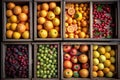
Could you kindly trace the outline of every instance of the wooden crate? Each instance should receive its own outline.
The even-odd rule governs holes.
[[[63,38],[65,40],[69,40],[69,41],[73,40],[78,41],[119,41],[120,39],[120,34],[119,36],[120,30],[119,25],[120,27],[120,22],[118,21],[120,21],[118,16],[120,12],[119,10],[120,4],[119,6],[120,1],[118,0],[64,0],[63,3],[64,11],[63,12],[63,16],[64,18],[65,17],[64,13],[65,15],[65,7],[66,3],[89,3],[90,10],[89,14],[90,12],[89,17],[90,21],[88,22],[90,22],[89,27],[89,36],[91,37],[87,38],[65,38],[65,20],[63,17]],[[110,38],[104,38],[96,39],[98,38],[93,38],[93,31],[92,33],[93,29],[93,4],[95,3],[106,4],[104,3],[109,4],[115,5],[113,9],[114,9],[114,11],[112,17],[114,15],[113,19],[114,17],[115,19],[114,18],[115,21],[115,26],[116,24],[115,28],[116,27],[113,34],[114,35],[113,38],[109,39]]]
[[[6,43],[8,42],[2,42],[1,47],[1,80],[28,80],[32,79],[32,48],[31,43],[27,42],[15,42],[17,43],[12,42]],[[28,74],[28,78],[6,78],[5,71],[5,56],[7,45],[27,45],[28,47],[29,52],[28,50],[29,53],[28,58],[29,56],[29,64],[28,65],[29,69]]]
[[[63,34],[62,30],[63,26],[62,25],[62,15],[63,17],[62,12],[63,9],[62,0],[35,0],[34,3],[34,40],[37,41],[61,41],[62,39],[62,32]],[[37,27],[37,4],[39,3],[43,3],[44,2],[48,2],[46,3],[53,2],[57,2],[58,6],[59,4],[61,8],[60,21],[60,38],[39,38],[37,32],[38,34]]]
[[[33,25],[32,21],[33,23],[32,18],[32,0],[2,0],[2,7],[4,8],[2,13],[3,17],[2,15],[3,20],[2,23],[3,24],[2,28],[3,32],[3,36],[1,37],[3,37],[3,41],[32,41],[33,35],[32,36],[33,32]],[[6,36],[6,25],[7,21],[6,12],[7,7],[6,6],[8,2],[15,2],[13,3],[22,5],[24,4],[29,5],[29,20],[30,18],[29,23],[29,28],[30,26],[29,35],[30,33],[29,39],[8,39]]]
[[[106,43],[99,42],[101,43],[93,42],[62,42],[61,45],[61,79],[64,80],[81,80],[79,79],[84,80],[119,80],[120,78],[120,70],[118,66],[120,65],[119,60],[119,56],[118,58],[119,54],[119,50],[120,46],[119,43],[114,43],[104,42]],[[89,63],[90,61],[89,65],[90,63],[90,68],[88,69],[90,73],[89,72],[89,77],[87,78],[73,78],[75,77],[69,78],[64,78],[63,73],[63,68],[64,70],[63,64],[63,60],[64,62],[63,57],[64,54],[63,49],[63,45],[66,45],[64,44],[71,45],[78,44],[83,45],[84,44],[88,45],[90,49],[88,50],[91,50],[87,53],[89,53],[88,56],[89,61],[90,59]],[[92,55],[93,51],[93,46],[94,44],[101,45],[106,46],[104,45],[108,45],[112,46],[113,49],[115,49],[116,54],[115,58],[116,62],[115,67],[116,71],[115,69],[115,77],[114,78],[110,78],[104,77],[103,78],[101,77],[93,78],[92,76],[92,72],[93,68],[92,70],[93,64],[93,53]]]
[[[57,74],[58,72],[58,77],[56,78],[51,78],[49,79],[47,78],[44,80],[58,80],[60,79],[60,46],[58,42],[35,42],[37,43],[33,43],[34,47],[34,78],[31,80],[43,80],[45,79],[41,78],[37,78],[36,71],[36,66],[37,62],[36,64],[37,60],[37,55],[38,45],[43,44],[57,44],[58,46],[58,56],[57,54],[58,58],[58,70]]]

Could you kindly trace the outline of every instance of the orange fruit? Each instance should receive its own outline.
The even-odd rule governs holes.
[[[82,7],[83,9],[84,6],[83,2],[82,4],[81,2],[80,7]]]
[[[79,34],[80,39],[81,38],[85,38],[86,35],[82,30]]]
[[[97,73],[99,77],[103,77],[104,75],[103,71],[98,71]]]
[[[73,26],[69,26],[68,25],[67,30],[69,33],[73,33],[74,31],[74,27]]]
[[[41,5],[39,3],[37,6],[37,10],[40,11],[41,9]]]
[[[28,16],[24,13],[20,13],[18,16],[19,21],[24,22],[28,20]]]
[[[109,67],[110,71],[115,72],[115,65],[111,64]]]
[[[6,37],[8,38],[12,38],[13,32],[12,30],[7,30],[6,33]]]
[[[72,23],[74,24],[78,23],[77,22],[74,18]]]
[[[75,31],[75,34],[79,34],[79,31]]]
[[[9,23],[11,23],[10,18],[8,18],[7,21]]]
[[[77,24],[73,24],[71,25],[74,29],[74,31],[77,31],[78,27]]]
[[[12,23],[10,29],[14,31],[15,31],[17,27],[17,23]]]
[[[47,15],[47,11],[45,10],[41,10],[39,14],[41,17],[46,17]]]
[[[13,14],[12,10],[7,10],[6,12],[6,16],[9,17],[13,15]]]
[[[85,38],[89,38],[90,37],[87,33]]]
[[[29,30],[30,29],[29,24],[28,22],[25,23],[26,29],[27,30]]]
[[[10,22],[16,23],[17,21],[17,16],[13,15],[10,17]]]
[[[88,10],[87,9],[84,5],[83,10],[84,11]]]
[[[94,78],[97,77],[98,73],[97,75],[97,72],[93,71],[92,74],[92,75]]]
[[[22,34],[22,38],[25,39],[29,39],[29,31],[24,31]]]
[[[11,23],[7,23],[6,25],[6,29],[10,29]]]
[[[19,6],[15,6],[13,10],[13,13],[16,15],[20,14],[22,11],[21,7]]]
[[[59,32],[60,31],[60,27],[56,26],[58,27],[54,27],[54,29],[55,29]]]
[[[73,8],[68,8],[68,11],[67,11],[69,15],[74,15],[75,13],[75,9]]]
[[[72,24],[72,18],[70,16],[67,21],[69,24]]]
[[[21,35],[19,32],[14,32],[13,34],[13,38],[16,39],[20,39]]]
[[[47,18],[50,20],[54,19],[55,18],[55,14],[51,11],[50,10],[47,14]]]
[[[44,24],[46,20],[44,17],[39,17],[37,21],[38,21],[38,24]]]
[[[60,15],[61,11],[61,8],[58,6],[57,5],[54,9],[54,14],[56,15]]]
[[[15,6],[16,5],[12,2],[9,2],[7,5],[8,10],[9,9],[13,9]]]
[[[44,29],[42,29],[38,31],[38,36],[41,38],[47,38],[48,34],[48,32]]]
[[[53,29],[49,30],[49,37],[52,38],[57,38],[58,36],[58,31],[56,29]]]
[[[68,34],[65,34],[65,38],[68,38]]]
[[[84,27],[83,26],[82,30],[85,34],[86,33],[88,32],[88,28]]]
[[[106,68],[103,69],[103,72],[106,73],[110,72],[110,69],[106,67]]]
[[[28,14],[29,10],[28,6],[26,5],[25,4],[22,8],[22,12],[26,14]]]
[[[82,21],[82,27],[86,27],[87,25],[87,21]]]
[[[54,2],[50,2],[49,5],[49,7],[51,10],[55,8],[56,7],[56,3]]]
[[[40,17],[40,11],[37,12],[37,17]]]
[[[77,24],[79,26],[81,26],[81,22],[78,21]]]
[[[72,8],[74,8],[74,4],[70,3],[68,3],[65,5],[65,9]]]
[[[54,18],[52,21],[53,25],[55,26],[59,26],[60,24],[60,20],[58,18]]]
[[[44,10],[49,10],[49,6],[48,3],[44,3],[41,5],[41,9]]]
[[[79,36],[78,35],[74,35],[74,38],[79,38]]]
[[[93,71],[97,71],[98,70],[98,66],[94,65],[93,67]]]
[[[53,23],[50,21],[46,21],[44,24],[44,28],[48,31],[51,29],[53,29]]]
[[[37,30],[39,30],[43,29],[43,26],[41,25],[37,25]]]
[[[74,33],[70,33],[68,34],[69,38],[74,38]]]
[[[25,31],[26,30],[26,26],[23,24],[19,23],[17,26],[17,31],[21,33]]]
[[[87,15],[86,11],[85,13],[84,11],[83,16],[86,17]]]

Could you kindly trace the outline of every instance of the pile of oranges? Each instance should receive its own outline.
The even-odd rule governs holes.
[[[65,38],[89,38],[89,10],[90,12],[89,4],[85,3],[80,3],[82,4],[74,3],[76,4],[72,3],[66,3],[65,8]]]
[[[60,36],[60,16],[61,10],[60,6],[58,6],[56,2],[51,2],[49,3],[42,3],[37,5],[37,25],[38,37],[41,38],[59,38]]]
[[[29,37],[29,16],[28,18],[29,13],[29,9],[28,5],[25,5],[21,6],[14,4],[16,3],[10,2],[7,4],[6,16],[7,16],[6,31],[6,37],[9,39],[21,39],[19,38],[28,39]]]

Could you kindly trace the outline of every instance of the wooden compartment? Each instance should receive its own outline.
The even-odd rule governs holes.
[[[48,80],[60,80],[60,46],[58,42],[48,42],[50,43],[46,42],[35,42],[37,43],[33,43],[34,47],[34,69],[33,67],[34,71],[34,76],[32,80],[45,80],[43,79]],[[46,46],[47,45],[51,46],[52,44],[52,46],[56,45],[57,46],[56,50],[57,48],[57,65],[56,63],[57,67],[57,69],[56,67],[57,71],[56,74],[57,72],[57,77],[55,78],[56,77],[52,78],[54,77],[48,78],[48,75],[47,78],[37,77],[37,56],[38,58],[37,53],[38,53],[40,54],[38,55],[43,54],[38,52],[38,50],[39,46],[43,46],[42,45]],[[43,70],[41,69],[39,68],[39,70]],[[50,46],[49,49],[51,49]],[[42,59],[41,57],[40,59]],[[45,47],[44,46],[44,48],[45,48]],[[40,47],[40,49],[41,49],[41,48]],[[49,54],[49,53],[48,52],[48,54]],[[43,60],[44,60],[44,59],[43,58]],[[40,64],[40,61],[39,62]],[[47,61],[46,60],[46,62],[47,62]],[[50,64],[51,64],[51,63],[50,62]],[[41,68],[41,65],[40,66]],[[52,68],[51,67],[51,69],[52,69]],[[48,69],[47,70],[48,72]],[[46,73],[46,75],[47,75],[47,74]]]
[[[90,0],[92,1],[88,0],[83,1],[85,0],[75,0],[77,1],[71,0],[65,0],[63,4],[64,5],[63,8],[64,6],[63,17],[64,15],[63,22],[63,39],[66,40],[74,40],[79,41],[77,40],[86,41],[95,41],[93,40],[100,41],[118,41],[120,36],[119,35],[119,29],[120,31],[119,27],[120,23],[119,25],[119,18],[117,17],[119,14],[119,8],[120,4],[119,6],[119,0],[106,0],[108,1],[104,0]],[[89,25],[88,30],[89,38],[76,38],[78,37],[74,38],[73,37],[71,38],[67,37],[69,38],[64,37],[66,36],[65,32],[66,34],[65,25],[65,9],[66,3],[77,3],[78,5],[82,3],[88,3],[89,5],[90,10],[89,13]],[[94,30],[93,25],[93,19],[94,21],[93,16],[93,7],[94,3],[105,4],[110,4],[111,9],[112,7],[111,13],[113,20],[114,24],[115,22],[115,27],[113,29],[113,38],[100,38],[96,39],[98,38],[93,38],[93,28]],[[82,29],[81,30],[82,32]]]
[[[22,42],[18,42],[14,43],[12,42],[6,43],[8,42],[3,42],[1,45],[1,64],[2,62],[1,67],[1,79],[4,80],[30,80],[32,77],[32,50],[31,43],[27,42],[28,43]],[[26,78],[22,78],[18,77],[18,73],[17,75],[18,71],[16,74],[17,74],[15,78],[14,76],[9,77],[11,76],[7,77],[7,75],[5,69],[6,64],[5,66],[6,60],[5,61],[6,57],[7,52],[6,54],[8,46],[10,47],[11,46],[12,47],[13,45],[15,49],[15,46],[20,46],[18,45],[25,46],[28,48],[28,52],[27,50],[28,54],[28,74]],[[17,53],[18,53],[18,52],[17,51]],[[12,56],[13,56],[13,55],[12,54]],[[10,59],[10,58],[9,57],[9,59]],[[13,59],[13,58],[12,57],[12,59]],[[13,77],[14,77],[14,78],[13,79]]]
[[[62,27],[63,29],[62,24],[62,11],[63,5],[62,4],[62,0],[42,0],[44,1],[40,0],[35,0],[34,3],[34,40],[37,41],[43,41],[43,40],[47,41],[51,41],[60,40],[58,41],[62,40]],[[59,32],[58,30],[59,34],[57,38],[52,38],[47,36],[46,38],[40,38],[38,35],[38,31],[39,31],[41,30],[37,30],[37,26],[38,24],[37,20],[38,20],[37,14],[38,10],[37,12],[37,6],[38,4],[47,3],[49,4],[51,2],[56,2],[57,3],[57,7],[58,5],[61,9],[60,8],[61,12],[58,16],[58,17],[60,21],[60,25],[58,26],[59,28]],[[42,25],[43,29],[44,28],[44,24],[45,23],[41,24],[38,25]],[[56,26],[53,25],[53,30]],[[47,19],[47,15],[46,17],[43,18]],[[47,20],[52,22],[52,20],[48,20],[50,19]],[[47,32],[48,34],[48,29]],[[49,9],[48,11],[50,11]],[[52,9],[51,11],[53,11]],[[58,29],[57,27],[56,29]],[[56,15],[55,16],[56,18]],[[47,28],[46,27],[46,29],[47,29]]]
[[[119,73],[120,75],[118,66],[120,65],[119,62],[119,57],[118,59],[119,53],[119,46],[120,48],[119,43],[109,43],[105,42],[107,43],[104,43],[100,42],[102,43],[93,42],[89,43],[91,42],[62,42],[61,45],[61,79],[66,80],[75,80],[73,79],[78,80],[80,79],[85,80],[119,80]],[[63,52],[63,45],[76,45],[74,44],[83,45],[88,45],[89,47],[89,52],[85,53],[88,55],[89,62],[89,66],[88,71],[89,69],[89,74],[88,78],[80,78],[82,77],[77,78],[71,77],[73,78],[66,78],[63,76],[63,72],[64,68],[63,65],[64,59],[63,54],[64,56],[65,52]],[[113,78],[101,77],[99,77],[93,78],[92,74],[93,66],[93,45],[99,45],[97,46],[101,45],[104,46],[109,45],[113,48],[111,49],[114,49],[116,54],[115,57],[115,73],[114,71],[115,74]]]
[[[33,27],[32,23],[33,25],[32,20],[32,0],[13,0],[15,1],[11,0],[3,0],[2,3],[2,7],[4,8],[2,13],[3,17],[2,15],[3,20],[2,24],[3,23],[2,31],[3,29],[3,41],[32,41],[33,34],[32,36],[33,32]],[[28,16],[29,21],[27,21],[29,25],[29,30],[28,28],[29,34],[29,39],[22,39],[24,38],[17,39],[13,39],[13,37],[9,39],[9,38],[6,37],[6,33],[7,29],[6,30],[7,18],[6,13],[7,7],[7,3],[10,3],[8,2],[13,2],[17,5],[23,5],[21,6],[26,5],[28,5],[29,9],[29,12],[27,16]],[[26,23],[26,25],[27,25],[27,24]],[[22,35],[21,36],[22,38]]]

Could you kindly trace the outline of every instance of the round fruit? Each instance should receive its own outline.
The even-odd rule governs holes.
[[[110,53],[106,52],[104,55],[105,55],[106,59],[110,59]]]
[[[104,75],[103,71],[99,71],[97,72],[99,77],[103,77]]]
[[[113,50],[110,51],[110,56],[113,57],[115,56],[115,51]]]
[[[7,10],[6,12],[6,16],[9,17],[13,15],[13,14],[12,10]]]
[[[29,10],[28,6],[26,5],[25,4],[22,8],[22,12],[26,14],[28,14]]]
[[[58,31],[56,29],[53,29],[49,30],[49,37],[53,38],[57,38],[58,36]]]
[[[17,31],[21,33],[25,31],[26,29],[25,25],[20,23],[17,25]]]
[[[105,46],[105,51],[109,52],[110,50],[111,52],[111,46]]]
[[[101,47],[98,48],[99,53],[101,54],[105,54],[105,48],[101,46]]]
[[[105,68],[106,67],[109,67],[111,64],[110,60],[106,60],[104,63]]]
[[[104,55],[100,55],[99,60],[101,62],[105,62],[106,61],[106,57]]]
[[[98,65],[98,69],[101,70],[105,69],[104,68],[104,67],[103,63],[99,63]]]
[[[11,23],[7,23],[6,25],[6,29],[8,29],[9,30],[11,26]]]
[[[75,9],[73,8],[68,8],[68,14],[70,15],[74,15],[75,13]]]
[[[94,58],[93,60],[93,64],[96,65],[100,64],[99,63],[99,62],[98,58]]]
[[[106,67],[106,68],[103,69],[104,74],[105,73],[107,73],[111,70],[110,69]]]
[[[115,63],[115,57],[111,57],[110,60],[111,63]]]
[[[12,2],[9,2],[7,5],[8,10],[9,9],[13,9],[15,6],[16,5]]]
[[[38,36],[41,38],[47,38],[48,34],[48,33],[45,29],[41,29],[38,33]]]
[[[25,13],[20,13],[18,16],[19,21],[23,22],[27,21],[28,17]]]
[[[93,70],[92,75],[94,78],[97,77],[97,73],[98,72],[94,71]]]
[[[83,52],[87,52],[89,48],[88,47],[87,45],[81,45],[80,50],[80,52],[85,53]]]
[[[41,9],[41,5],[39,3],[37,6],[37,10],[40,11]]]
[[[16,39],[20,39],[21,35],[19,32],[14,32],[13,34],[13,38]]]
[[[110,71],[115,72],[115,67],[112,63],[109,67]]]
[[[26,28],[26,30],[27,30],[31,29],[29,27],[29,23],[27,21],[25,24]]]
[[[58,18],[54,18],[52,21],[53,25],[55,26],[59,26],[60,24],[60,20]]]
[[[29,31],[24,31],[22,34],[22,38],[27,39],[29,39]]]
[[[17,27],[17,23],[12,23],[10,27],[11,30],[15,31]]]
[[[71,69],[72,67],[72,62],[67,60],[66,61],[65,60],[63,64],[64,68],[69,69],[67,68]]]
[[[86,27],[87,25],[87,21],[82,21],[82,27]]]
[[[54,19],[55,18],[55,14],[51,11],[50,10],[47,14],[47,18],[50,20]]]
[[[47,10],[45,11],[49,10],[49,5],[47,3],[43,3],[41,6],[42,11],[43,10]]]
[[[41,25],[37,25],[37,30],[39,30],[43,29],[43,26]]]
[[[93,45],[93,50],[97,50],[98,49],[98,45]]]
[[[100,55],[101,54],[97,51],[93,51],[93,56],[94,58],[98,58]]]
[[[54,11],[55,15],[59,15],[61,12],[60,6],[59,8],[58,6],[54,8]]]
[[[14,23],[18,22],[17,21],[17,16],[13,15],[10,17],[10,21]]]
[[[93,71],[97,71],[98,70],[98,66],[93,65]]]
[[[13,13],[17,15],[21,13],[22,11],[21,7],[19,6],[15,6],[13,10]]]
[[[64,77],[67,78],[71,78],[73,74],[73,71],[70,69],[65,69],[63,73]]]
[[[85,38],[86,34],[85,33],[81,31],[79,34],[80,39],[81,38]]]
[[[44,24],[44,28],[48,31],[52,29],[53,29],[53,23],[50,21],[46,21]]]
[[[107,73],[106,76],[107,77],[111,78],[112,76],[113,78],[113,71],[112,73],[111,71]]]
[[[51,10],[55,8],[56,7],[56,3],[54,2],[50,2],[49,5],[49,7]]]
[[[47,15],[47,11],[45,10],[41,10],[39,14],[41,17],[46,17]]]
[[[78,58],[79,62],[83,63],[87,63],[88,59],[87,55],[85,54],[81,54]]]
[[[13,32],[12,30],[7,30],[6,33],[6,37],[8,38],[12,38]]]
[[[80,77],[85,78],[87,78],[89,75],[89,71],[86,69],[82,69],[79,71]]]
[[[38,20],[38,24],[44,24],[46,20],[44,17],[39,17]]]

